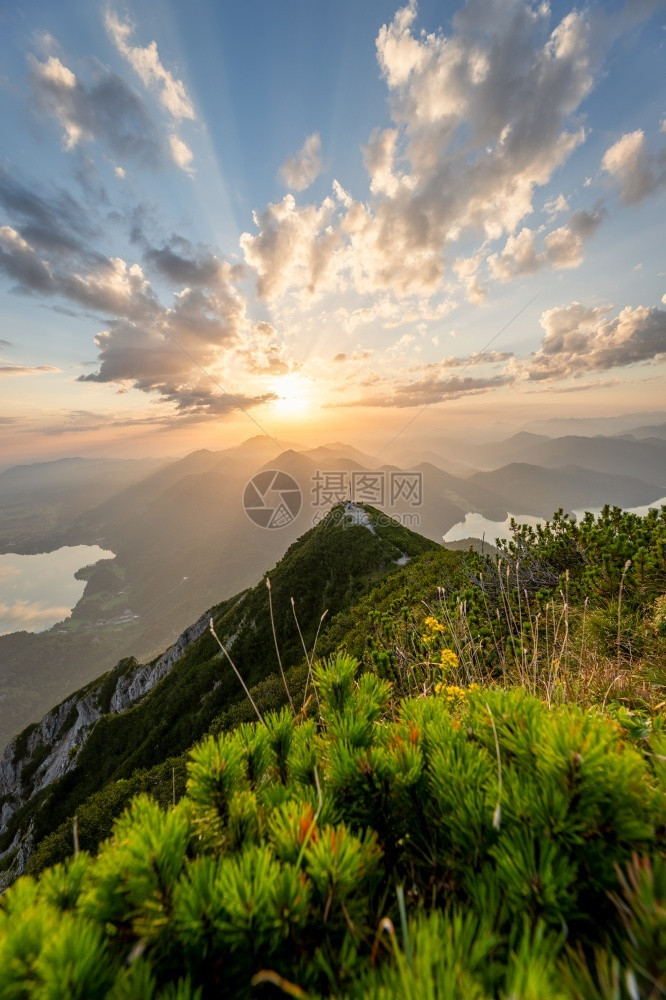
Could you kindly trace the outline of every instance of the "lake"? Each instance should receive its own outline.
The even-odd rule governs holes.
[[[69,616],[72,610],[83,594],[85,582],[74,579],[74,573],[83,567],[97,562],[102,559],[114,558],[115,554],[95,546],[80,545],[61,548],[53,552],[34,555],[0,554],[0,635],[18,631],[40,632]]]
[[[533,525],[543,524],[545,519],[527,515],[508,515],[505,521],[492,521],[477,513],[468,513],[463,521],[456,523],[443,537],[444,542],[451,542],[469,538],[483,538],[492,545],[498,539],[509,540],[512,536],[510,528],[510,524],[512,516],[517,522]],[[666,504],[666,497],[649,504],[627,509],[632,512],[644,517],[650,508],[658,508]],[[575,514],[578,520],[584,515],[585,510],[576,510]],[[596,517],[600,512],[601,508],[591,508]]]

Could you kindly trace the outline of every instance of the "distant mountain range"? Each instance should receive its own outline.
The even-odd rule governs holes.
[[[67,624],[39,634],[22,632],[0,637],[0,745],[76,687],[93,680],[124,656],[153,657],[208,606],[254,585],[264,571],[336,501],[346,497],[352,474],[374,473],[386,486],[384,498],[365,499],[436,542],[472,511],[499,522],[509,514],[548,517],[559,507],[575,510],[609,503],[629,507],[653,503],[666,496],[666,441],[658,426],[649,426],[650,434],[642,437],[642,426],[615,436],[553,438],[525,431],[487,446],[441,439],[424,453],[404,454],[401,464],[391,464],[338,441],[311,449],[257,435],[239,446],[219,451],[198,450],[180,459],[131,461],[73,459],[10,468],[0,474],[0,552],[45,552],[67,545],[98,544],[117,556],[88,573],[85,593]],[[302,493],[302,509],[291,522],[276,530],[261,528],[246,515],[242,502],[245,485],[256,473],[271,469],[284,471],[295,479]],[[421,477],[422,494],[419,504],[405,494],[392,503],[388,486],[392,476],[406,470]],[[317,497],[316,481],[325,474],[343,490],[338,496]],[[120,595],[131,615],[121,622],[113,612]]]

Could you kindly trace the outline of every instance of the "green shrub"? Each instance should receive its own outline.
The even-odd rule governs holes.
[[[647,991],[666,984],[664,842],[666,794],[650,756],[662,737],[660,726],[633,743],[618,721],[568,705],[553,709],[520,690],[475,689],[392,702],[390,686],[377,676],[359,673],[358,662],[342,654],[316,666],[315,679],[322,714],[318,722],[283,710],[266,716],[266,725],[248,725],[204,739],[191,753],[186,796],[168,809],[143,794],[133,800],[94,859],[84,853],[44,872],[39,880],[22,877],[0,901],[0,996],[144,997],[251,996],[272,982],[296,996],[553,998],[622,996],[627,982]]]

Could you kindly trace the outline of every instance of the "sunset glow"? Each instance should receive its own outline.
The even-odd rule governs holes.
[[[275,381],[271,388],[277,397],[272,405],[279,416],[295,418],[306,415],[311,405],[310,392],[310,387],[307,381],[298,375],[292,374],[283,376]]]
[[[356,0],[302,9],[261,0],[255,5],[148,3],[76,5],[38,2],[28,10],[9,5],[2,14],[4,160],[0,170],[0,286],[4,319],[0,344],[0,456],[10,459],[110,452],[169,454],[210,441],[231,443],[260,428],[269,436],[285,420],[339,438],[348,426],[378,442],[406,427],[438,436],[452,419],[521,422],[550,414],[590,415],[662,409],[665,345],[663,7],[613,2],[589,7],[510,0],[358,4]]]

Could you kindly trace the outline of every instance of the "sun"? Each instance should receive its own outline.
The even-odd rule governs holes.
[[[309,381],[298,374],[289,374],[280,377],[272,384],[271,389],[278,397],[273,403],[274,410],[279,414],[286,417],[295,417],[303,415],[308,409],[310,404],[309,393]]]

